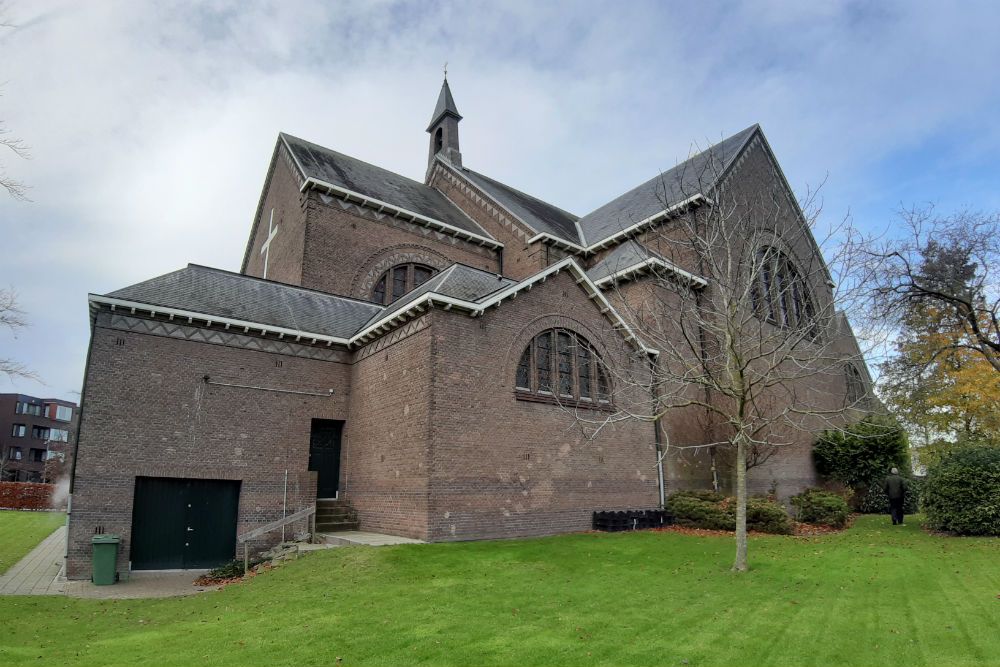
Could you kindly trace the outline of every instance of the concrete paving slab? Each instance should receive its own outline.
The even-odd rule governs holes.
[[[66,538],[66,526],[61,526],[46,538],[29,553],[0,577],[0,595],[61,595],[65,593],[65,580],[60,577],[64,561]]]
[[[319,538],[323,539],[326,543],[338,546],[358,545],[375,546],[386,546],[404,544],[423,544],[425,541],[409,538],[382,534],[364,531],[339,531],[337,532],[319,534]]]
[[[66,594],[71,597],[101,599],[123,599],[156,598],[182,596],[216,590],[220,590],[222,586],[195,586],[194,581],[210,570],[164,570],[160,571],[132,571],[128,580],[110,585],[96,586],[90,581],[70,581],[65,584]]]

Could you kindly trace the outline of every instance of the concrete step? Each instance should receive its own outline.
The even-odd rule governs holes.
[[[356,517],[357,513],[353,508],[349,507],[320,508],[318,507],[316,511],[317,520],[326,517]]]
[[[316,534],[339,531],[347,531],[358,530],[359,524],[356,518],[353,520],[327,520],[325,521],[317,520],[315,526]]]

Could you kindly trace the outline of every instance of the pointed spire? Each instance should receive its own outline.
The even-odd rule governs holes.
[[[462,167],[462,158],[459,147],[458,123],[462,118],[458,111],[447,80],[447,72],[445,76],[431,122],[426,131],[431,134],[427,178],[429,178],[436,156],[440,156],[455,167]]]
[[[430,133],[433,129],[446,115],[454,117],[457,121],[463,119],[458,111],[445,75],[443,83],[431,121],[426,131]]]

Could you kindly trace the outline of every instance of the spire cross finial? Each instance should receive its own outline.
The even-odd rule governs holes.
[[[444,76],[445,80],[447,77],[447,66],[448,64],[446,60],[443,67]]]

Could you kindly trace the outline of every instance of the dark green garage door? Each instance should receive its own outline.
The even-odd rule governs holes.
[[[235,557],[236,524],[240,485],[240,481],[137,477],[136,481],[133,511],[131,555],[132,569],[138,570],[161,569],[191,569],[212,568]]]

